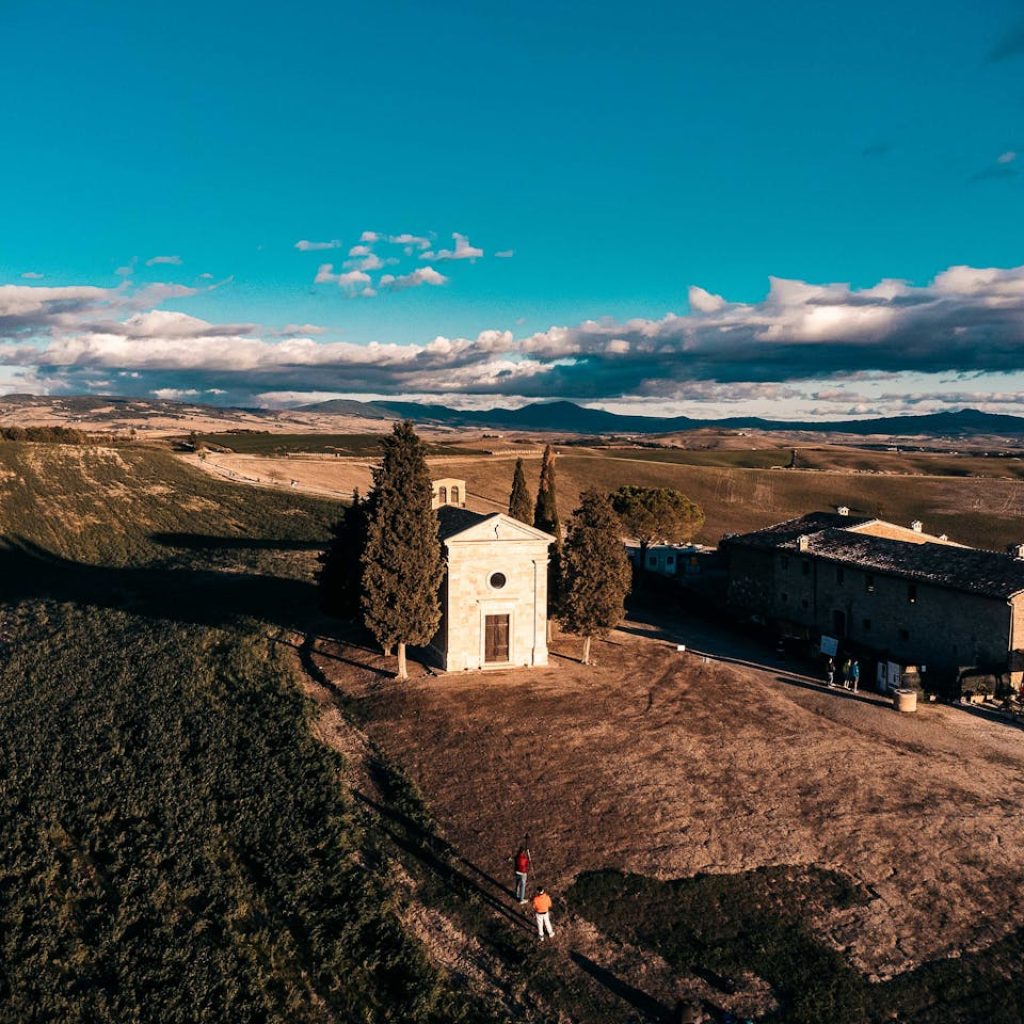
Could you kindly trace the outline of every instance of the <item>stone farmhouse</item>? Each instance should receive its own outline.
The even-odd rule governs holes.
[[[465,509],[465,481],[451,479],[435,481],[433,506],[437,512],[440,538],[447,567],[441,591],[442,622],[429,647],[436,661],[446,671],[547,665],[547,609],[548,547],[556,538],[501,513],[484,514]]]
[[[1008,674],[1011,685],[1019,689],[1024,675],[1024,544],[1006,553],[970,548],[924,532],[919,521],[908,528],[877,519],[850,516],[845,508],[838,513],[817,512],[755,532],[724,538],[721,545],[728,567],[728,605],[732,611],[815,640],[823,636],[835,637],[847,649],[906,665],[926,666],[929,688],[952,688],[964,672]]]

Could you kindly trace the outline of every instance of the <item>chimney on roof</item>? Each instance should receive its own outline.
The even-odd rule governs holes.
[[[914,520],[910,526],[911,530],[916,533],[921,533],[923,529],[923,523],[919,520]]]
[[[849,516],[850,510],[848,506],[842,505],[844,506],[838,506],[837,511],[840,516]]]
[[[1015,543],[1008,546],[1008,553],[1012,555],[1015,560],[1024,560],[1024,543]]]
[[[797,547],[800,552],[807,552],[809,549],[809,543],[810,539],[808,535],[802,534],[797,537]]]

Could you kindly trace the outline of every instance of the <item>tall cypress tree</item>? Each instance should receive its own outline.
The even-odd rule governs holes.
[[[432,487],[423,444],[408,421],[396,423],[391,434],[383,440],[383,459],[373,472],[372,510],[368,520],[366,546],[363,554],[362,603],[365,624],[387,653],[396,644],[398,649],[398,679],[407,679],[406,644],[427,644],[441,621],[439,590],[444,570],[436,516],[431,507]]]
[[[355,489],[351,505],[345,508],[341,517],[331,528],[332,537],[327,547],[318,557],[320,568],[318,575],[320,606],[327,614],[341,618],[351,619],[359,614],[362,583],[361,559],[365,547],[369,514],[372,506],[370,501],[361,499],[359,490]]]
[[[622,540],[622,525],[608,497],[592,490],[581,495],[581,506],[575,511],[562,555],[562,600],[558,618],[568,631],[583,637],[584,645],[582,662],[589,665],[592,637],[605,635],[620,622],[624,614],[624,603],[631,584],[631,566]]]
[[[526,481],[522,458],[518,458],[516,462],[509,502],[509,516],[529,525],[533,520],[533,502]]]
[[[547,445],[544,451],[539,482],[539,486],[534,513],[533,526],[556,537],[555,549],[561,548],[562,537],[557,502],[555,471],[555,453],[551,445]]]
[[[538,493],[534,513],[533,526],[555,536],[555,541],[550,548],[548,568],[548,604],[550,612],[557,612],[561,597],[561,572],[562,534],[557,504],[555,469],[555,452],[551,446],[547,445],[544,451],[541,468]],[[550,640],[550,619],[548,629]]]

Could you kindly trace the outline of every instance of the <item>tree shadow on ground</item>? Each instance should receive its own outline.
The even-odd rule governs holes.
[[[574,950],[570,952],[569,957],[577,966],[606,989],[623,1000],[650,1020],[662,1024],[671,1024],[676,1015],[672,1009],[648,994],[622,980],[610,970],[598,964],[586,956]]]
[[[55,554],[26,539],[9,538],[0,548],[0,598],[7,601],[38,599],[117,609],[152,618],[213,627],[226,627],[248,618],[264,620],[283,629],[302,630],[316,610],[316,587],[310,582],[249,572],[219,571],[181,567],[147,566],[113,567],[79,562]]]
[[[363,805],[377,814],[384,831],[397,846],[413,857],[457,897],[471,893],[515,927],[531,931],[533,926],[528,919],[504,902],[512,896],[512,891],[457,853],[448,842],[403,813],[357,790],[353,790],[354,797]],[[486,888],[470,876],[470,872],[485,881],[491,888]],[[496,896],[492,889],[498,890],[504,896]]]
[[[353,793],[358,801],[378,816],[385,831],[396,844],[434,874],[449,890],[475,893],[490,907],[517,926],[531,926],[504,901],[515,896],[513,891],[459,853],[454,846],[425,824],[394,805],[402,794],[395,794],[397,779],[383,760],[374,757],[368,764],[369,774],[381,795],[378,800],[354,788]],[[349,696],[329,679],[313,658],[314,638],[308,634],[298,650],[304,670],[323,687],[327,689],[343,707],[349,702]]]

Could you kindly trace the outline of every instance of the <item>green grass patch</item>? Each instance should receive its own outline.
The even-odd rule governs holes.
[[[203,445],[228,449],[239,454],[278,455],[298,453],[331,454],[350,457],[376,458],[380,455],[382,434],[282,434],[251,431],[229,431],[198,435],[198,442]],[[486,453],[479,450],[442,444],[431,444],[427,443],[427,455],[477,455]]]
[[[0,546],[0,828],[0,1022],[144,1022],[492,1022],[501,1019],[460,980],[435,967],[402,924],[402,899],[388,876],[394,848],[373,817],[337,781],[341,762],[309,733],[310,706],[299,695],[284,652],[271,638],[282,627],[298,627],[315,605],[312,565],[332,504],[222,485],[158,452],[61,449],[0,445],[0,512],[7,537]]]

